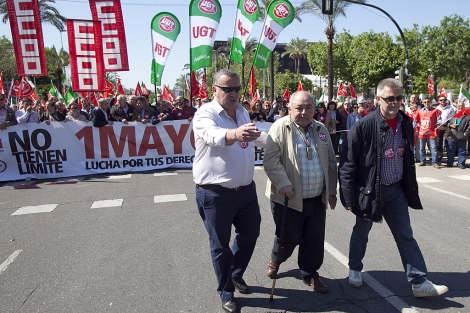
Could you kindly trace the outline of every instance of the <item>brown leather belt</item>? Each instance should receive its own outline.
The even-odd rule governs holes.
[[[218,185],[212,184],[201,185],[197,184],[196,187],[208,190],[221,191],[240,191],[249,185],[244,186],[240,186],[235,188],[229,188]]]

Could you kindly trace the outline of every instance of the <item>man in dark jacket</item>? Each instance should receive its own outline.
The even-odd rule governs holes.
[[[111,114],[109,108],[109,100],[104,98],[102,98],[98,100],[99,107],[93,111],[92,122],[93,120],[93,126],[96,127],[102,127],[108,125],[113,125],[113,121],[115,121],[114,117]]]
[[[7,128],[5,127],[16,125],[17,121],[15,117],[15,112],[10,108],[6,106],[6,102],[7,100],[4,94],[0,92],[0,130],[3,130]]]
[[[119,95],[117,98],[117,104],[113,105],[110,112],[112,116],[115,121],[121,122],[126,125],[128,121],[132,121],[133,117],[134,107],[128,104],[127,103],[127,97],[124,95]]]
[[[427,270],[423,256],[413,235],[409,217],[408,206],[415,209],[423,209],[419,197],[414,163],[413,136],[413,130],[411,120],[399,109],[403,99],[403,85],[397,80],[390,78],[381,81],[377,87],[377,100],[380,108],[354,124],[348,135],[348,142],[342,155],[339,169],[340,189],[341,200],[346,209],[356,214],[356,222],[350,239],[349,260],[349,285],[358,288],[362,287],[361,271],[363,267],[362,259],[365,255],[369,232],[373,223],[385,219],[395,239],[408,280],[412,285],[412,289],[414,297],[424,297],[441,295],[449,290],[446,286],[434,284],[427,279]]]

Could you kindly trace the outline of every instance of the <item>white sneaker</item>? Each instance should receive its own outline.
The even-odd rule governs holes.
[[[448,291],[448,287],[444,285],[436,285],[431,282],[432,281],[427,280],[421,284],[414,284],[412,285],[412,289],[414,297],[426,297],[442,295]]]
[[[361,288],[363,284],[362,279],[361,272],[359,271],[349,270],[349,284],[354,287],[357,288]]]

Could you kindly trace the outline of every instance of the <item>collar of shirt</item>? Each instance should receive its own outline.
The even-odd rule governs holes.
[[[227,114],[225,110],[217,101],[214,97],[213,101],[214,107],[214,108],[219,115],[223,112],[225,112],[225,114]],[[236,107],[237,117],[238,115],[240,110],[245,110],[241,104],[239,103],[238,102]]]

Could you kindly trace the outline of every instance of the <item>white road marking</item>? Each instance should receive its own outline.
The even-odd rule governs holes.
[[[160,172],[158,173],[154,173],[154,177],[169,176],[174,176],[178,174],[177,172]]]
[[[187,198],[185,194],[176,194],[172,195],[167,195],[155,196],[154,199],[154,203],[172,202],[177,201],[187,201]]]
[[[402,313],[417,313],[419,312],[403,301],[384,286],[382,285],[370,275],[364,272],[362,274],[363,281],[367,284],[386,300],[388,302]],[[339,251],[337,249],[327,242],[324,243],[325,250],[329,253],[348,269],[349,269],[348,258]]]
[[[443,181],[430,177],[418,177],[417,180],[419,183],[438,183]]]
[[[469,200],[470,202],[470,198],[456,193],[440,189],[440,188],[433,187],[426,185],[422,185],[430,189],[450,195],[454,197],[457,197],[465,200]]]
[[[82,175],[81,177],[73,178],[65,178],[59,179],[55,182],[51,183],[54,184],[69,184],[81,182],[84,178]]]
[[[255,168],[253,169],[258,170],[264,170],[264,167],[262,166],[255,166]]]
[[[18,256],[22,251],[23,250],[15,250],[0,266],[0,274],[2,274],[8,267]]]
[[[114,199],[112,200],[108,200],[94,201],[90,209],[102,208],[115,207],[121,207],[123,202],[123,199]]]
[[[39,213],[49,213],[53,211],[58,205],[59,204],[45,204],[47,205],[30,206],[22,207],[20,208],[12,214],[10,215],[21,215]]]
[[[449,177],[461,180],[470,180],[470,175],[460,175],[456,176],[449,176]]]
[[[126,174],[124,175],[117,175],[109,176],[108,179],[128,179],[132,177],[132,174]]]

